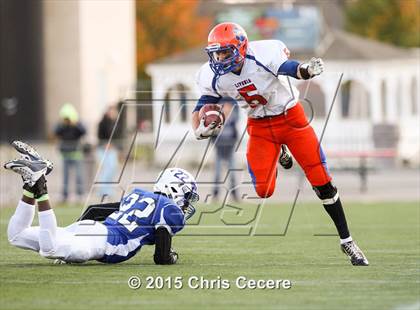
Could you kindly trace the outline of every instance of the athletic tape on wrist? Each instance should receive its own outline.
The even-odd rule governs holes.
[[[48,194],[45,194],[35,200],[38,202],[42,202],[48,200],[49,200],[49,198]]]

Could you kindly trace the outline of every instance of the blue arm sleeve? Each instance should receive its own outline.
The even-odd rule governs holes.
[[[182,230],[185,224],[185,221],[183,212],[177,206],[173,205],[167,205],[160,210],[159,218],[159,222],[154,226],[163,226],[167,228],[171,235],[174,235],[181,230]]]
[[[194,108],[193,112],[199,111],[204,105],[209,103],[213,104],[218,103],[221,99],[221,97],[215,97],[207,95],[202,95],[204,96],[201,96],[197,103],[196,107]]]
[[[297,76],[297,69],[300,63],[294,60],[287,60],[281,65],[277,73],[279,75],[285,75],[290,76],[295,78],[299,78]]]

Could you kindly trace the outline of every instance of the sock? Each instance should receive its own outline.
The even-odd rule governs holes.
[[[41,252],[45,255],[45,254],[53,252],[55,248],[55,241],[57,225],[55,214],[53,210],[49,208],[49,210],[38,212],[38,216],[40,227],[39,243]]]
[[[343,244],[354,240],[352,238],[351,236],[345,239],[340,239],[340,244]]]
[[[27,203],[23,201],[19,201],[16,209],[14,214],[10,219],[7,231],[9,240],[13,239],[15,236],[25,229],[31,226],[35,213],[35,206]]]
[[[341,202],[340,198],[339,198],[334,202],[326,204],[323,205],[325,209],[333,221],[339,234],[341,240],[342,239],[346,239],[350,237],[350,235],[345,216],[343,208]]]

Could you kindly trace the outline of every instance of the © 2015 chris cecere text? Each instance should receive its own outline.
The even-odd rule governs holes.
[[[191,276],[187,278],[180,276],[169,277],[155,276],[148,276],[144,278],[144,282],[139,276],[131,276],[128,280],[128,286],[132,289],[137,289],[141,288],[150,289],[182,289],[186,287],[193,289],[225,290],[234,287],[242,290],[247,289],[253,290],[258,289],[270,290],[275,289],[282,289],[289,290],[292,286],[292,282],[287,279],[251,279],[244,276],[239,276],[234,280],[225,279],[220,276],[214,279],[208,279],[202,276]]]

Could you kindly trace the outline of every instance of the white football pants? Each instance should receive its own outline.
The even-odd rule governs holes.
[[[39,222],[40,226],[35,226],[31,227],[35,213],[35,207],[20,200],[14,214],[9,221],[8,230],[8,240],[14,246],[39,252],[41,256],[52,259],[61,259],[67,262],[84,262],[90,260],[95,260],[104,256],[107,238],[107,229],[102,223],[90,220],[86,220],[74,223],[66,227],[57,227],[55,215],[53,210],[38,212]]]

